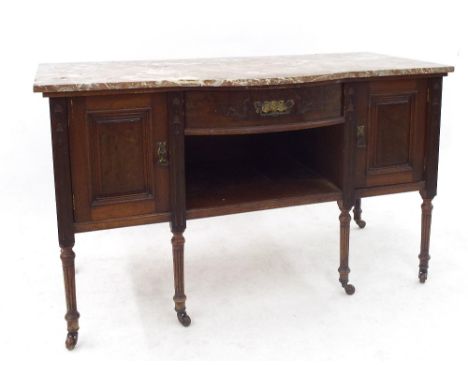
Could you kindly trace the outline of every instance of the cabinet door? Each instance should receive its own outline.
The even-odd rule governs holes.
[[[158,160],[157,149],[164,156],[164,144],[167,140],[166,107],[165,94],[144,94],[140,95],[77,97],[71,100],[71,152],[72,174],[76,222],[96,221],[168,211],[168,171],[167,164]]]
[[[388,185],[420,181],[423,177],[425,129],[426,80],[383,80],[369,83],[361,89],[360,100],[367,100],[367,104],[358,101],[358,116],[356,132],[356,169],[357,187]]]

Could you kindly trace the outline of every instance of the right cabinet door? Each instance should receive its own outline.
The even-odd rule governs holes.
[[[425,126],[426,88],[428,82],[424,79],[416,79],[412,80],[384,80],[371,82],[361,87],[358,102],[356,134],[356,163],[357,187],[367,187],[416,182],[422,180],[424,168]]]

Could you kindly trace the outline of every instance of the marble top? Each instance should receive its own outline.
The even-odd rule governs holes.
[[[69,63],[52,63],[39,65],[34,84],[34,92],[78,92],[110,90],[186,87],[234,87],[297,84],[341,79],[422,74],[443,74],[454,71],[454,67],[445,65],[371,53],[344,53],[340,54],[324,54],[283,56],[187,59],[181,60]]]

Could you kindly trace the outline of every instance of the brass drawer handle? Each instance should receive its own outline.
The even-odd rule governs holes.
[[[164,141],[163,141],[161,142],[157,142],[157,156],[159,165],[163,166],[167,166],[169,164],[168,163],[167,143]]]
[[[272,116],[289,114],[292,110],[295,103],[291,98],[287,100],[274,100],[262,101],[264,102],[258,101],[254,102],[254,106],[257,114],[264,116]]]

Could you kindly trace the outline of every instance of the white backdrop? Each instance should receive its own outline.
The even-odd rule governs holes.
[[[89,377],[143,380],[143,376],[164,380],[176,376],[193,379],[197,375],[237,380],[247,371],[252,378],[305,378],[361,380],[421,378],[425,380],[464,373],[468,315],[467,239],[464,227],[468,211],[466,200],[466,91],[468,84],[466,12],[461,1],[280,1],[87,1],[18,1],[0,4],[0,105],[1,117],[0,164],[0,356],[0,377],[2,381]],[[188,311],[193,321],[191,328],[181,328],[173,312],[172,265],[168,224],[153,225],[77,235],[77,287],[81,326],[79,344],[72,354],[63,347],[66,330],[62,278],[57,241],[47,99],[31,92],[34,75],[39,62],[52,62],[319,53],[369,51],[455,65],[455,72],[444,81],[439,192],[435,200],[429,281],[419,286],[417,274],[419,243],[420,197],[416,193],[365,199],[363,203],[365,230],[351,229],[351,281],[358,290],[352,298],[345,295],[338,282],[338,207],[333,203],[190,221],[186,233],[186,287]],[[266,363],[218,364],[204,361],[266,361]],[[296,365],[278,364],[280,360],[302,362]],[[177,360],[190,360],[196,363],[167,364]]]

